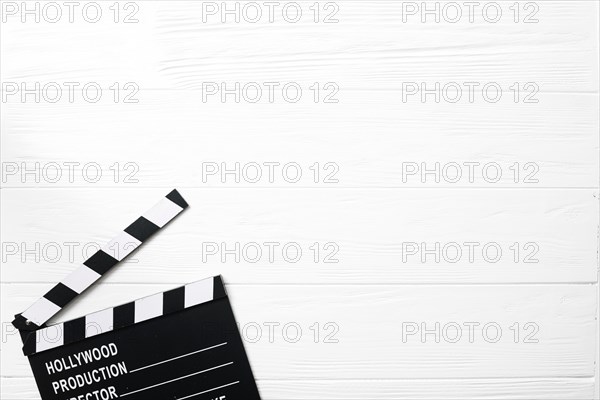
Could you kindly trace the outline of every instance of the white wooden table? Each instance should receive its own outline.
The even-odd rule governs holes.
[[[267,3],[146,0],[66,3],[3,0],[0,39],[2,193],[1,198],[1,400],[40,399],[11,320],[139,213],[173,188],[179,189],[192,208],[57,318],[64,320],[215,274],[223,274],[263,398],[280,400],[391,399],[599,399],[598,362],[599,96],[598,57],[599,1],[543,1],[462,3],[344,0]]]

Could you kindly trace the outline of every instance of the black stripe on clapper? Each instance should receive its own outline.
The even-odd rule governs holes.
[[[165,197],[184,209],[188,207],[188,204],[179,193],[178,191],[174,189]]]
[[[78,295],[78,293],[61,283],[56,284],[50,291],[45,294],[44,297],[61,308],[65,307],[68,303]]]
[[[86,317],[82,317],[74,320],[68,321],[63,324],[64,334],[64,343],[66,344],[81,340],[86,337]]]
[[[215,277],[214,278],[213,293],[213,297],[214,299],[218,299],[227,295],[222,278],[220,275]]]
[[[29,355],[35,353],[37,344],[35,332],[28,332],[27,331],[26,336],[22,335],[23,347],[23,351],[25,355]]]
[[[113,329],[117,329],[132,325],[134,324],[135,318],[135,304],[136,303],[133,302],[122,305],[113,308]]]
[[[185,308],[185,287],[181,287],[174,289],[163,293],[163,315],[174,312],[182,310]]]
[[[160,229],[158,226],[144,218],[145,217],[140,217],[134,222],[125,229],[124,231],[135,238],[141,242],[145,241],[156,232]]]
[[[99,250],[87,260],[83,263],[88,267],[100,275],[103,275],[111,269],[115,265],[118,263],[118,260],[101,250]]]

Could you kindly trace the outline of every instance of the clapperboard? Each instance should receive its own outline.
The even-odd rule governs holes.
[[[115,399],[138,400],[261,400],[256,385],[221,277],[213,277],[62,323],[48,326],[47,321],[112,268],[189,206],[178,191],[174,190],[149,210],[24,312],[17,315],[13,323],[19,329],[24,345],[23,350],[30,362],[42,400],[106,400]]]

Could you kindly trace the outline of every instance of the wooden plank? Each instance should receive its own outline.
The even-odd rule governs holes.
[[[419,23],[418,17],[402,24],[401,1],[338,1],[340,23],[325,25],[303,19],[300,23],[202,24],[200,2],[138,1],[140,24],[114,24],[107,18],[96,24],[2,24],[2,81],[98,82],[106,91],[102,103],[1,103],[2,159],[11,163],[99,163],[104,178],[96,184],[84,180],[77,166],[75,182],[21,181],[18,174],[2,181],[2,242],[50,244],[80,241],[73,260],[22,262],[12,256],[1,268],[3,337],[1,399],[38,398],[7,321],[18,306],[28,303],[82,260],[81,244],[102,242],[140,210],[126,200],[143,201],[176,185],[190,191],[196,206],[165,235],[134,256],[137,260],[112,273],[107,282],[90,293],[104,301],[119,302],[218,272],[225,275],[242,328],[271,321],[298,322],[307,333],[312,323],[336,320],[341,330],[339,344],[312,343],[309,336],[294,344],[283,341],[247,343],[265,397],[282,399],[503,398],[578,399],[598,397],[598,289],[597,285],[598,169],[598,2],[537,1],[539,24],[514,23],[505,17],[500,23]],[[540,343],[496,343],[410,343],[398,346],[398,321],[490,321],[498,321],[507,333],[512,322],[535,321],[540,327]],[[499,242],[506,253],[513,242],[539,244],[539,264],[513,263],[506,257],[497,263],[402,262],[401,243],[405,241]],[[201,242],[258,243],[274,240],[283,243],[298,242],[311,257],[309,246],[315,242],[340,245],[337,265],[303,259],[299,263],[202,260]],[[296,82],[305,90],[302,102],[266,104],[202,102],[202,82],[256,82]],[[402,102],[402,82],[498,82],[506,92],[501,103],[447,103]],[[218,175],[202,180],[202,163],[299,163],[304,178],[294,185],[279,177],[273,182],[220,182]],[[401,175],[406,163],[448,166],[467,162],[500,164],[503,176],[499,182],[435,179]],[[115,82],[139,84],[139,104],[112,104],[108,87]],[[513,104],[509,87],[515,82],[539,85],[538,104]],[[340,87],[337,104],[314,104],[309,87],[333,82]],[[335,165],[337,183],[324,183],[325,168],[315,183],[310,167]],[[82,301],[63,317],[98,308]],[[526,174],[537,169],[536,183],[523,181]],[[84,188],[80,190],[22,190],[26,188]],[[114,162],[120,163],[120,178],[114,183]],[[119,210],[102,213],[119,198]],[[123,182],[133,170],[137,183]],[[510,168],[519,162],[518,182]],[[475,285],[482,283],[522,283],[518,285]],[[555,286],[535,283],[582,283]],[[478,190],[474,189],[543,189],[539,190]],[[513,0],[499,2],[506,10]],[[72,220],[62,221],[66,209]]]
[[[272,400],[394,400],[399,398],[422,399],[454,399],[458,400],[469,399],[478,400],[497,399],[498,394],[508,400],[519,400],[525,398],[535,400],[577,400],[593,398],[593,381],[589,378],[549,378],[527,379],[509,378],[507,379],[480,379],[446,380],[427,379],[421,380],[343,380],[339,381],[329,380],[259,380],[258,385],[262,398]],[[1,378],[2,395],[3,400],[40,400],[33,378]]]
[[[411,190],[314,189],[310,190],[184,189],[182,193],[192,206],[161,234],[107,276],[108,282],[125,283],[185,283],[209,274],[223,274],[230,283],[470,283],[596,282],[598,207],[597,192],[592,190]],[[3,282],[58,282],[143,210],[166,191],[159,189],[44,189],[2,190]]]
[[[401,93],[392,91],[340,91],[338,104],[315,103],[308,94],[297,104],[281,102],[257,104],[215,101],[204,103],[200,91],[147,91],[138,92],[139,104],[113,103],[109,96],[98,103],[21,103],[14,99],[2,104],[2,187],[182,187],[435,187],[528,188],[551,187],[598,187],[599,174],[598,139],[598,95],[541,93],[539,104],[514,103],[510,100],[494,104],[466,104],[403,102]]]
[[[481,286],[303,285],[230,285],[228,290],[255,374],[258,379],[391,379],[520,377],[590,377],[594,376],[597,326],[595,319],[597,285],[485,285]],[[20,355],[20,338],[7,324],[12,315],[25,309],[47,288],[48,284],[2,284],[2,319],[7,330],[1,353],[3,376],[29,376],[29,367],[26,359]],[[174,285],[114,285],[100,284],[59,318],[68,319],[166,289]],[[440,325],[439,344],[431,333],[422,338],[419,334],[408,335],[410,323],[425,324],[423,328],[434,329],[437,321]],[[470,339],[465,323],[479,323]],[[515,323],[519,324],[519,337],[515,340]],[[269,333],[268,324],[274,324],[273,335]],[[495,333],[496,325],[501,329],[500,337]],[[458,324],[462,328],[452,328],[452,323]],[[463,335],[456,340],[458,331]]]
[[[325,2],[320,3],[320,23],[314,23],[314,12],[308,9],[314,2],[302,1],[303,16],[298,23],[287,23],[278,9],[273,24],[268,21],[268,10],[262,7],[264,18],[258,23],[248,23],[243,14],[239,22],[220,23],[220,14],[203,18],[203,7],[207,2],[177,1],[140,1],[135,16],[139,23],[121,23],[134,9],[122,9],[116,24],[110,2],[103,2],[103,16],[98,23],[88,23],[77,13],[73,23],[68,23],[66,15],[57,23],[40,22],[20,23],[20,13],[10,16],[3,28],[3,53],[2,68],[5,81],[39,80],[113,83],[133,81],[143,88],[198,88],[205,82],[237,81],[248,82],[280,81],[321,82],[336,81],[342,88],[379,89],[399,88],[405,81],[458,81],[499,82],[506,88],[516,82],[536,82],[543,91],[554,92],[580,91],[598,93],[597,59],[598,3],[590,1],[544,1],[533,3],[540,9],[536,11],[519,2],[519,23],[515,23],[510,1],[500,1],[503,16],[498,23],[485,22],[480,6],[473,23],[468,22],[468,9],[462,9],[464,16],[458,23],[450,23],[443,13],[439,24],[430,16],[427,23],[421,23],[420,13],[403,21],[402,3],[389,0],[368,2],[348,1],[331,2],[340,10],[325,8]],[[340,23],[322,23],[323,19],[333,12]],[[533,13],[539,23],[523,23],[524,19]],[[451,2],[440,2],[440,9]],[[249,2],[240,2],[240,8]]]

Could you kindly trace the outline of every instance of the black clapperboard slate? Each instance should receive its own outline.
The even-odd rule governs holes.
[[[225,288],[220,276],[207,279],[59,324],[47,326],[47,321],[170,221],[188,206],[180,194],[175,189],[165,197],[24,312],[17,315],[13,323],[19,329],[24,345],[23,350],[30,362],[42,400],[104,400],[115,399],[138,400],[255,400],[260,398]]]

